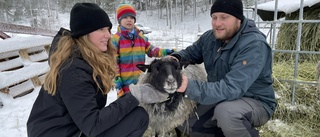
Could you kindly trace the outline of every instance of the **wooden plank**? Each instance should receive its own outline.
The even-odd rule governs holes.
[[[43,50],[44,51],[31,55],[29,55],[31,61],[36,62],[41,62],[49,60],[48,59],[48,53],[47,52]]]
[[[0,72],[7,77],[4,77],[9,80],[9,81],[4,84],[6,85],[0,85],[0,89],[11,86],[17,84],[21,83],[22,82],[37,76],[44,74],[48,72],[49,68],[48,62],[46,61],[47,62],[43,62],[37,63],[39,62],[32,63],[29,65],[19,69],[11,71],[4,72]],[[13,80],[14,78],[14,82]]]
[[[6,23],[0,22],[0,30],[4,32],[9,32],[23,34],[41,35],[46,36],[51,36],[51,37],[55,36],[55,34],[59,31],[47,30],[49,29],[36,28],[28,26],[19,25]]]
[[[24,64],[21,61],[20,57],[18,55],[17,57],[9,59],[10,60],[0,60],[0,71],[8,71],[17,69],[23,67]],[[48,57],[48,53],[46,51],[42,51],[42,52],[36,54],[30,55],[29,56],[30,60],[33,62],[42,62],[47,61]]]
[[[14,58],[19,57],[19,52],[20,48],[19,50],[11,51],[3,52],[2,54],[0,51],[0,62],[1,60],[2,59],[7,59],[8,61],[8,58]],[[29,53],[32,54],[35,52],[40,52],[44,50],[46,50],[44,46],[42,45],[40,45],[40,46],[28,48],[27,51],[29,55]]]
[[[16,51],[10,51],[2,53],[0,51],[0,59],[9,60],[11,59],[9,58],[15,58],[19,57],[19,51],[18,50]]]
[[[20,59],[21,58],[15,58],[13,59],[12,59],[4,61],[0,61],[0,72],[3,71],[11,70],[16,68],[20,68],[24,66],[23,65]]]
[[[1,31],[0,32],[0,38],[3,39],[12,38],[10,36]]]
[[[29,37],[13,38],[12,38],[5,40],[0,41],[0,55],[4,53],[9,52],[18,51],[22,49],[23,49],[42,48],[43,50],[43,46],[46,45],[50,45],[53,39],[52,37],[40,36],[33,36]]]
[[[16,85],[10,87],[9,90],[10,90],[9,94],[13,97],[15,98],[16,97],[21,95],[21,94],[25,95],[25,94],[34,89],[34,87],[31,80],[29,78],[29,80],[22,82]]]

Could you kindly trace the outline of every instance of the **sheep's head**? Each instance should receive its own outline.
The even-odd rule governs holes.
[[[160,59],[156,59],[152,61],[150,65],[140,64],[137,65],[138,68],[144,72],[148,71],[146,72],[150,75],[148,75],[147,82],[151,84],[153,86],[158,90],[162,92],[166,92],[170,94],[175,92],[181,85],[182,81],[181,71],[184,64],[178,63],[175,59],[171,58],[162,58]]]

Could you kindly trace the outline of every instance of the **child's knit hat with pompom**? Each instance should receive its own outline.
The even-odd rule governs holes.
[[[121,19],[127,16],[131,16],[133,17],[135,21],[133,22],[136,22],[136,12],[133,6],[129,4],[120,4],[117,9],[116,12],[118,23],[120,24]]]

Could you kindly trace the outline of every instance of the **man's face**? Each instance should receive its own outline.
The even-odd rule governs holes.
[[[217,39],[226,41],[227,42],[236,34],[239,29],[241,24],[241,20],[229,14],[221,12],[216,12],[211,15],[212,17],[212,26],[214,34]]]

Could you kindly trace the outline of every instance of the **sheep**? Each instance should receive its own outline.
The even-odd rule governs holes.
[[[319,60],[317,67],[317,71],[318,85],[318,91],[320,91],[320,62]]]
[[[202,65],[188,65],[183,71],[181,66],[186,66],[186,64],[181,64],[172,58],[160,58],[152,61],[150,65],[138,64],[137,67],[141,70],[146,73],[141,74],[137,84],[145,83],[149,83],[161,92],[168,92],[170,95],[168,100],[164,102],[160,103],[150,104],[140,104],[148,113],[150,118],[149,127],[149,132],[156,133],[155,136],[161,135],[163,136],[170,131],[174,129],[178,126],[183,124],[183,122],[187,120],[194,111],[196,107],[196,102],[183,97],[183,94],[175,91],[179,88],[181,84],[182,80],[181,72],[189,78],[197,80],[206,81],[206,73]]]

